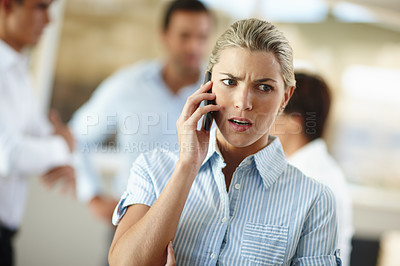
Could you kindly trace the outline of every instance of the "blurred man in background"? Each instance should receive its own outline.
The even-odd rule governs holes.
[[[210,13],[201,2],[193,0],[179,0],[171,2],[165,13],[161,35],[166,54],[164,60],[149,61],[137,63],[120,70],[104,81],[96,90],[89,101],[82,106],[74,115],[70,123],[79,146],[76,152],[77,187],[79,198],[87,202],[91,210],[98,216],[110,224],[113,211],[126,187],[130,166],[140,153],[156,148],[161,148],[172,150],[178,150],[178,139],[176,129],[176,123],[187,97],[200,87],[204,77],[204,72],[201,64],[208,47],[208,41],[211,30],[212,20]],[[106,150],[100,146],[108,139],[115,135],[115,145],[109,147],[113,152],[122,155],[119,168],[113,183],[113,197],[107,196],[104,185],[91,159],[93,154]]]
[[[0,0],[0,147],[1,151],[0,156],[0,266],[13,265],[13,255],[12,240],[21,223],[23,215],[27,193],[28,177],[56,171],[65,172],[73,171],[69,164],[74,141],[68,127],[62,123],[56,112],[51,114],[51,124],[46,116],[40,112],[39,104],[31,86],[28,67],[28,57],[24,49],[37,44],[42,33],[49,20],[48,9],[53,0]],[[53,184],[65,175],[59,175],[49,183]]]
[[[351,251],[351,240],[353,232],[352,219],[352,205],[350,195],[348,191],[346,179],[338,164],[328,152],[326,143],[322,138],[325,128],[331,104],[331,95],[327,84],[322,78],[316,75],[304,73],[295,73],[296,89],[288,105],[280,116],[276,122],[272,133],[280,138],[283,147],[289,163],[295,166],[307,175],[326,185],[331,188],[336,198],[336,202],[338,221],[338,247],[341,251],[341,257],[344,266],[349,266],[350,255]]]

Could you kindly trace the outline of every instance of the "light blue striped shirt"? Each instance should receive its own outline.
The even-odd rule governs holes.
[[[336,265],[335,249],[336,241],[336,218],[334,197],[329,188],[304,175],[296,168],[287,164],[279,139],[274,137],[272,142],[264,149],[242,161],[233,175],[229,191],[226,190],[225,179],[222,170],[226,164],[217,148],[215,130],[211,135],[208,153],[193,184],[181,216],[174,241],[174,247],[177,265]],[[173,172],[178,156],[170,152],[157,150],[138,157],[132,168],[126,192],[122,195],[121,200],[114,213],[113,222],[116,225],[125,213],[127,207],[133,204],[143,204],[152,206],[161,193]]]

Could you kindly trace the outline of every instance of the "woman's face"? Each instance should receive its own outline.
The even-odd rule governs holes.
[[[281,107],[285,105],[293,92],[293,88],[286,90],[280,66],[273,53],[261,51],[252,51],[242,48],[227,48],[222,52],[218,63],[213,66],[212,77],[213,85],[212,89],[216,96],[216,103],[221,106],[221,111],[214,113],[214,118],[221,134],[217,134],[217,138],[220,144],[227,145],[239,148],[248,147],[256,152],[268,144],[268,137],[270,128],[274,121]]]

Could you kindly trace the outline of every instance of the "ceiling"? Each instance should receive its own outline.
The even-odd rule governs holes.
[[[347,2],[360,5],[365,7],[369,9],[370,11],[374,13],[378,21],[384,26],[389,27],[395,30],[400,31],[400,0],[347,0],[343,1],[339,0],[327,0],[328,3],[333,4],[341,2]]]
[[[400,13],[400,0],[351,0],[350,2],[368,6],[372,8],[374,7],[376,8],[393,11],[394,12]]]
[[[324,20],[329,13],[341,21],[348,22],[363,22],[372,23],[398,31],[400,31],[400,0],[304,0],[300,1],[296,0],[249,0],[245,1],[239,0],[200,0],[214,8],[230,14],[233,18],[242,18],[252,16],[266,17],[272,21],[281,22],[316,22]]]

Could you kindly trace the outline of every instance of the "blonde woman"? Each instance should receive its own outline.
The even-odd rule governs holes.
[[[328,188],[305,176],[297,169],[287,164],[280,142],[277,138],[269,135],[270,128],[277,116],[286,106],[295,88],[293,68],[292,50],[286,38],[270,23],[255,19],[237,21],[218,39],[209,61],[208,69],[212,74],[211,80],[189,97],[177,122],[179,138],[179,154],[158,150],[140,156],[132,166],[130,179],[126,191],[122,196],[114,214],[113,222],[118,225],[109,254],[110,265],[165,265],[169,253],[169,264],[190,265],[336,265],[335,247],[336,239],[336,222],[334,197]],[[196,129],[198,122],[207,112],[212,112],[217,127],[210,131]],[[215,100],[215,105],[199,106],[203,100]]]

